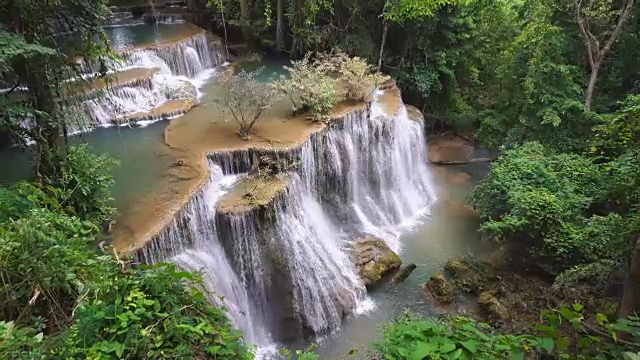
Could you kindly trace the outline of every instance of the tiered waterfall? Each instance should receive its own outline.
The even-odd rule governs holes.
[[[212,73],[212,68],[225,62],[224,53],[220,45],[214,41],[210,41],[206,34],[203,32],[175,42],[123,51],[118,54],[120,59],[107,64],[109,69],[113,69],[115,78],[127,76],[127,72],[133,72],[148,69],[148,75],[132,81],[123,81],[106,87],[100,91],[93,91],[82,96],[80,107],[90,120],[91,126],[109,126],[116,124],[144,121],[154,121],[182,114],[189,108],[178,100],[197,101],[199,85]],[[97,72],[98,65],[82,63],[84,70],[87,75]],[[168,104],[174,100],[173,106]]]
[[[352,110],[324,130],[313,133],[301,147],[285,150],[250,149],[211,153],[209,157],[211,179],[174,218],[173,222],[153,238],[139,253],[143,260],[150,263],[171,261],[191,270],[202,270],[210,293],[218,299],[222,296],[236,325],[245,332],[247,341],[259,345],[294,337],[323,334],[338,329],[343,318],[354,311],[366,297],[366,290],[356,273],[351,254],[351,240],[355,234],[371,233],[383,238],[392,249],[399,250],[398,235],[428,211],[435,198],[426,159],[426,146],[422,122],[410,120],[403,105],[395,114],[385,114],[376,101],[369,106]],[[277,195],[269,205],[248,211],[228,213],[217,208],[218,200],[266,153],[278,156],[281,160],[297,165],[289,175],[286,189]]]

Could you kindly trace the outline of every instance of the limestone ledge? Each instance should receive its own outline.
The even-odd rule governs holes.
[[[289,175],[285,174],[281,174],[269,179],[263,179],[253,176],[246,177],[240,181],[226,194],[220,199],[217,205],[217,214],[222,215],[235,215],[240,216],[264,207],[268,207],[273,201],[286,192],[290,184],[291,179]]]
[[[186,115],[172,120],[164,134],[165,152],[161,156],[173,159],[174,165],[170,166],[151,192],[139,199],[119,217],[113,233],[113,243],[118,252],[125,254],[135,252],[142,248],[172,223],[176,215],[182,211],[196,193],[202,189],[209,181],[209,160],[217,164],[225,157],[229,162],[238,161],[237,167],[229,163],[221,165],[229,171],[247,170],[259,155],[266,153],[290,156],[297,154],[314,135],[324,133],[328,127],[354,111],[368,111],[368,106],[364,103],[342,103],[334,108],[330,124],[312,123],[303,115],[291,118],[286,115],[290,108],[288,104],[282,110],[279,105],[262,121],[256,125],[255,135],[248,141],[242,140],[235,134],[238,126],[229,122],[212,122],[209,114],[203,115],[203,120],[197,120],[192,117],[202,117],[198,111],[204,111],[202,107],[196,107]],[[393,87],[385,91],[378,100],[389,119],[393,118],[403,104],[399,89]],[[281,180],[276,185],[277,192],[287,187],[288,183]],[[240,202],[235,204],[239,207],[232,206],[225,209],[245,209]],[[263,200],[270,198],[267,193]],[[243,184],[236,194],[240,194]],[[227,201],[228,205],[234,201]]]

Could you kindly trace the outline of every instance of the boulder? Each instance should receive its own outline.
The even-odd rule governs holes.
[[[167,82],[164,84],[162,90],[167,98],[175,100],[182,99],[197,99],[198,92],[196,87],[190,82],[186,80],[176,80],[178,81]]]
[[[360,277],[363,281],[365,285],[371,285],[380,281],[384,275],[390,271],[399,267],[402,263],[400,257],[388,247],[383,240],[371,235],[358,236],[354,241],[354,254],[356,269]]]
[[[454,289],[452,285],[447,281],[442,273],[435,273],[429,280],[429,281],[422,286],[424,294],[427,299],[432,301],[435,305],[439,306],[448,305],[452,303],[454,299]]]
[[[503,306],[500,302],[491,292],[486,291],[481,293],[478,299],[478,304],[481,311],[486,317],[490,323],[500,323],[505,321],[508,317],[508,312],[504,305]]]
[[[487,279],[490,275],[487,269],[487,264],[475,258],[468,256],[460,256],[449,260],[445,265],[444,268],[452,277],[454,286],[460,290],[469,293],[473,293],[477,294],[484,289]]]
[[[410,263],[399,270],[394,276],[391,281],[391,285],[396,285],[405,280],[416,268],[417,267],[414,263]]]

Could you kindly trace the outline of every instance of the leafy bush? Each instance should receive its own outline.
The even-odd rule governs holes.
[[[482,217],[481,231],[506,241],[517,249],[528,249],[532,254],[547,258],[562,270],[572,266],[604,259],[619,259],[624,248],[624,223],[621,217],[614,214],[603,216],[590,216],[593,210],[604,205],[607,194],[605,177],[601,168],[590,160],[579,155],[557,154],[547,151],[538,143],[528,143],[503,153],[493,165],[490,173],[474,190],[471,197]]]
[[[15,326],[14,322],[0,321],[0,358],[5,359],[19,360],[24,359],[35,359],[40,358],[43,354],[40,348],[43,338],[43,333],[28,327],[19,328]]]
[[[339,83],[344,89],[344,99],[352,101],[366,101],[372,94],[380,83],[384,80],[384,76],[376,71],[374,67],[368,64],[366,60],[358,57],[351,57],[344,53],[321,54],[317,61],[318,67],[324,72],[337,78]]]
[[[67,158],[61,168],[61,174],[54,179],[48,179],[46,190],[69,213],[100,223],[108,219],[116,211],[112,206],[111,188],[114,183],[110,171],[118,162],[107,155],[97,155],[90,153],[86,145],[69,147]]]
[[[259,81],[255,78],[264,70],[260,68],[249,73],[242,69],[239,74],[235,74],[230,70],[224,71],[218,78],[218,95],[212,100],[211,104],[224,113],[231,116],[240,127],[238,134],[242,139],[249,139],[254,125],[263,118],[264,112],[272,106],[273,102],[277,99],[275,90],[267,84]]]
[[[489,325],[476,322],[470,318],[456,317],[442,322],[431,320],[425,320],[409,316],[405,316],[389,324],[384,327],[384,340],[375,344],[375,348],[388,360],[421,359],[521,359],[526,351],[531,351],[534,346],[530,336],[503,335],[494,333]]]
[[[597,154],[607,157],[615,157],[620,156],[630,149],[634,149],[640,141],[640,95],[629,95],[624,101],[620,103],[620,110],[614,114],[609,116],[601,116],[598,123],[594,128],[595,136],[591,139],[592,145],[591,152]]]
[[[87,293],[92,285],[102,277],[102,272],[110,265],[108,257],[98,257],[94,251],[89,250],[99,229],[93,224],[86,221],[44,208],[34,208],[26,213],[23,217],[0,224],[0,275],[3,279],[0,301],[3,305],[3,318],[16,321],[17,325],[31,324],[36,320],[51,331],[67,324],[71,319],[71,313],[79,296]]]
[[[341,99],[340,94],[336,86],[336,80],[328,75],[324,68],[318,66],[318,63],[311,60],[311,53],[307,53],[302,60],[292,62],[292,66],[283,66],[289,73],[288,77],[283,75],[278,80],[273,83],[274,88],[288,96],[293,104],[293,109],[294,113],[309,111],[314,121],[325,121],[329,120],[331,110]],[[295,100],[299,98],[299,103]]]
[[[611,322],[603,314],[596,314],[597,325],[587,322],[582,313],[583,306],[575,303],[571,308],[564,307],[557,310],[546,310],[541,313],[542,323],[535,325],[536,334],[507,335],[498,333],[490,326],[465,317],[446,318],[441,321],[424,319],[408,316],[398,319],[384,327],[384,339],[373,346],[387,360],[422,359],[505,359],[542,358],[578,359],[638,359],[637,344],[640,339],[640,318],[632,317]],[[620,336],[626,339],[621,341]]]
[[[110,282],[104,283],[99,296],[86,301],[77,310],[77,320],[69,330],[61,347],[56,351],[58,356],[66,358],[88,358],[113,359],[122,357],[144,359],[202,359],[206,358],[251,359],[251,354],[242,342],[241,333],[232,327],[223,308],[217,308],[207,302],[207,298],[200,290],[201,278],[194,274],[179,271],[173,264],[160,264],[152,268],[131,269],[129,274],[114,276]]]

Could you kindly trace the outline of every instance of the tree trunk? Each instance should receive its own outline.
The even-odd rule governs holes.
[[[281,52],[284,48],[284,43],[283,45],[284,39],[283,33],[284,21],[284,0],[277,0],[277,17],[276,40],[276,46],[278,51]]]
[[[588,86],[585,100],[585,104],[587,111],[590,111],[592,99],[598,75],[600,65],[599,61],[598,63],[594,63],[594,65],[591,70],[590,80]]]
[[[637,238],[632,252],[631,261],[628,273],[624,281],[623,288],[623,294],[620,307],[620,318],[624,318],[635,313],[640,313],[640,237]]]
[[[248,27],[249,17],[249,7],[248,0],[240,0],[240,9],[241,13],[242,27],[243,37],[245,41],[248,40],[248,37],[250,34]]]
[[[383,58],[384,48],[386,40],[388,28],[388,24],[384,19],[383,22],[383,31],[381,39],[379,55],[378,63],[377,68],[378,71],[381,71],[382,64]]]
[[[300,38],[300,29],[302,29],[303,23],[303,17],[302,13],[303,7],[303,0],[294,0],[293,29],[292,54],[299,55],[303,54],[302,44]]]

